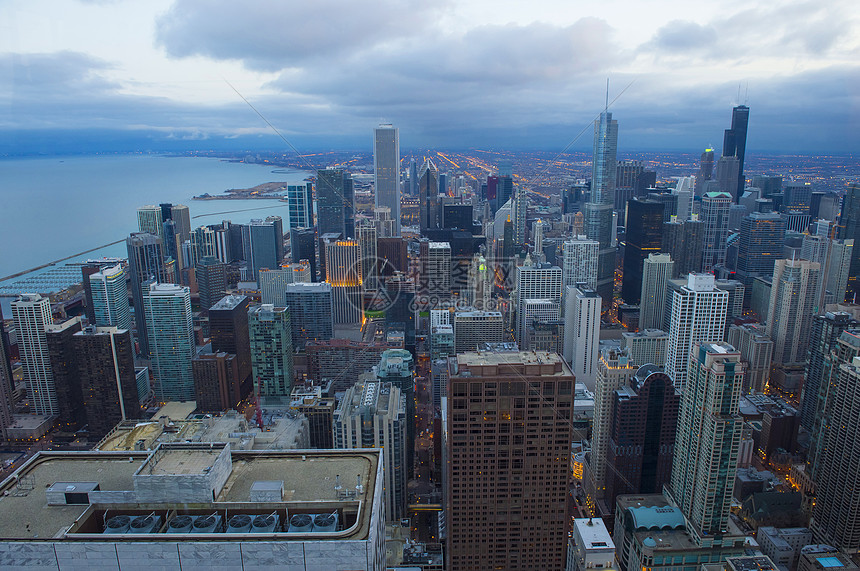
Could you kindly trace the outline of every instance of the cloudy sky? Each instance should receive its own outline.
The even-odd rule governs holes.
[[[722,0],[718,2],[615,0],[261,0],[244,3],[233,0],[4,0],[0,13],[0,152],[193,148],[283,148],[270,129],[241,97],[245,98],[300,150],[327,148],[369,148],[371,128],[382,121],[400,126],[402,147],[561,149],[576,137],[604,106],[606,79],[610,79],[611,110],[620,123],[619,150],[665,149],[694,151],[720,143],[734,104],[747,102],[751,109],[748,149],[777,152],[860,152],[860,11],[855,0]],[[572,148],[588,149],[591,135],[587,131]]]

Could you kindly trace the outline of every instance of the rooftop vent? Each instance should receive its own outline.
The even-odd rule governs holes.
[[[106,534],[123,534],[129,532],[129,526],[131,521],[131,517],[126,515],[118,515],[112,517],[108,520],[107,520],[104,532]]]
[[[187,515],[176,515],[168,524],[167,533],[191,533],[195,517]]]
[[[254,533],[271,533],[276,531],[278,526],[279,518],[277,514],[273,513],[274,514],[263,515],[259,515],[254,518],[251,531]]]
[[[157,533],[161,526],[161,516],[153,514],[143,516],[138,516],[133,518],[130,523],[129,530],[130,533],[139,534]]]
[[[233,516],[229,519],[226,532],[229,533],[247,533],[250,531],[252,523],[252,516],[243,514]]]
[[[290,517],[288,531],[289,533],[311,532],[313,525],[313,519],[311,515],[307,514],[297,514]]]
[[[318,514],[313,517],[313,532],[331,532],[336,531],[337,523],[337,512],[329,514]]]

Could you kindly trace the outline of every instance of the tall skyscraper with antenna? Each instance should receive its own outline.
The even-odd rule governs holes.
[[[597,293],[602,298],[604,311],[612,306],[615,263],[615,249],[612,244],[612,220],[617,170],[617,152],[618,122],[612,119],[612,114],[608,112],[608,85],[607,88],[607,107],[594,122],[594,136],[591,185],[591,198],[584,208],[586,236],[599,242],[597,284]]]
[[[731,129],[725,130],[722,157],[736,157],[738,160],[738,173],[737,192],[733,194],[735,202],[738,202],[745,186],[744,165],[745,150],[749,117],[749,108],[744,105],[739,105],[733,108]]]

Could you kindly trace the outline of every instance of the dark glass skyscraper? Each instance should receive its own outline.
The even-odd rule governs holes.
[[[144,232],[132,233],[126,241],[128,253],[128,262],[130,277],[130,284],[134,306],[137,338],[141,354],[145,356],[149,355],[149,347],[143,298],[144,290],[148,291],[148,284],[156,282],[165,282],[167,277],[163,253],[162,240],[156,235]]]
[[[317,222],[320,235],[328,233],[339,233],[346,237],[354,237],[354,207],[353,184],[352,178],[345,171],[338,169],[326,169],[317,171],[316,197],[317,201]]]
[[[439,191],[438,182],[438,171],[433,161],[428,159],[422,166],[419,171],[418,186],[418,191],[420,202],[420,229],[422,233],[429,229],[437,229],[440,225],[439,203],[438,196]]]
[[[622,297],[626,303],[636,305],[640,302],[643,264],[648,255],[660,253],[662,245],[662,237],[664,204],[654,200],[638,198],[632,198],[627,203],[626,234],[626,241],[624,249],[622,287]]]
[[[744,171],[744,162],[747,133],[749,117],[749,108],[744,105],[740,105],[733,108],[731,129],[725,130],[722,154],[725,157],[735,156],[738,160],[738,175],[737,194],[735,197],[735,202],[739,201],[740,196],[743,191],[745,182]]]
[[[838,239],[854,239],[856,244],[860,244],[860,185],[852,184],[848,189],[843,199],[842,208],[837,227]],[[854,299],[860,289],[860,247],[855,247],[852,252],[848,283],[847,299]]]
[[[655,365],[648,364],[639,368],[628,386],[623,386],[614,393],[613,415],[607,459],[609,465],[606,494],[607,504],[614,510],[616,496],[620,494],[642,494],[661,493],[663,486],[670,480],[681,396],[673,385],[671,379]]]

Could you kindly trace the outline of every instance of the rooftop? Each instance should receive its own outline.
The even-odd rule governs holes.
[[[577,533],[583,542],[583,546],[588,550],[594,550],[607,549],[614,550],[615,547],[611,537],[603,521],[599,518],[575,518],[574,523]]]
[[[133,476],[154,453],[143,452],[40,452],[0,485],[0,539],[49,539],[62,536],[91,506],[87,505],[46,505],[46,489],[59,480],[73,484],[90,482],[99,484],[99,493],[135,490]],[[314,503],[321,511],[331,509],[338,500],[338,493],[334,488],[337,475],[349,476],[341,479],[347,488],[359,475],[364,488],[351,501],[365,505],[372,500],[379,460],[379,450],[340,450],[284,452],[232,452],[232,471],[213,504],[204,507],[212,511],[222,502],[249,503],[252,485],[260,481],[284,481],[284,500],[275,504],[280,509],[313,509]],[[179,454],[169,453],[156,463],[157,469],[164,472],[172,467],[185,473],[204,466],[211,458],[208,450],[182,450]],[[357,509],[357,523],[348,536],[354,539],[366,538],[369,532],[370,509]],[[161,509],[182,509],[188,506],[163,505]],[[130,511],[141,504],[126,504]],[[155,509],[154,504],[147,504],[150,510]]]
[[[247,300],[247,296],[232,294],[222,298],[210,308],[210,311],[215,310],[231,310],[240,305],[243,301]]]

